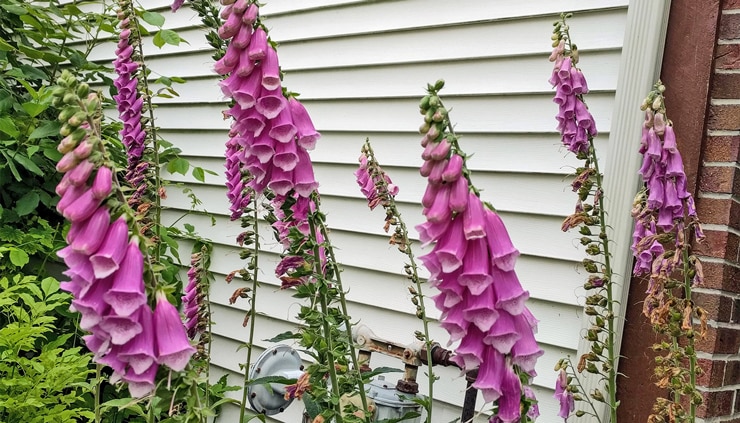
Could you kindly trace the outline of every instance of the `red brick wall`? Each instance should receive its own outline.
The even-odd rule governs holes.
[[[706,373],[699,378],[706,403],[698,409],[698,415],[710,421],[739,423],[740,419],[740,0],[723,0],[719,18],[718,39],[715,50],[705,133],[698,172],[697,209],[707,236],[705,242],[695,245],[695,251],[703,262],[706,276],[704,285],[696,290],[696,302],[708,311],[710,328],[706,338],[697,342],[697,351],[701,358],[700,364]]]

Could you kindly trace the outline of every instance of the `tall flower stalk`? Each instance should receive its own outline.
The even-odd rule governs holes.
[[[468,157],[461,149],[447,110],[438,95],[445,82],[441,81],[427,87],[428,94],[421,100],[420,109],[425,118],[421,127],[424,164],[419,171],[429,181],[422,202],[426,222],[416,227],[423,245],[431,246],[431,252],[419,258],[431,274],[429,283],[441,292],[434,298],[435,304],[442,312],[440,323],[451,335],[450,342],[460,341],[453,359],[464,371],[479,370],[473,386],[481,391],[486,401],[496,403],[491,422],[533,421],[536,416],[536,400],[527,386],[535,375],[535,362],[543,354],[534,337],[538,322],[526,306],[529,293],[522,288],[514,269],[519,252],[512,243],[501,218],[491,205],[481,201],[479,192],[472,183],[466,161]]]
[[[656,385],[667,390],[667,398],[657,398],[648,421],[652,423],[667,422],[694,422],[696,415],[696,406],[701,404],[702,398],[696,388],[697,360],[694,344],[696,336],[704,337],[706,330],[706,312],[693,303],[692,288],[703,281],[702,263],[691,252],[691,239],[699,241],[704,238],[697,215],[693,197],[686,189],[686,177],[681,156],[678,150],[672,122],[667,117],[664,97],[665,87],[659,80],[642,105],[645,115],[640,152],[643,156],[643,164],[639,171],[645,185],[636,196],[632,212],[635,222],[632,249],[636,259],[634,275],[648,275],[649,279],[643,313],[650,321],[655,331],[663,336],[663,340],[654,345],[653,349],[660,353],[655,360]],[[695,328],[694,319],[698,320],[700,327]]]
[[[590,410],[577,409],[576,416],[591,415],[601,423],[602,418],[596,411],[593,401],[605,403],[608,407],[610,423],[615,423],[617,419],[616,381],[617,377],[616,322],[613,274],[606,216],[605,195],[603,188],[603,175],[600,170],[594,142],[597,132],[594,120],[584,100],[584,95],[589,92],[585,77],[578,67],[578,49],[571,39],[567,22],[571,14],[563,14],[555,24],[552,38],[554,49],[549,60],[555,63],[550,82],[557,90],[553,101],[560,107],[556,117],[563,145],[584,163],[577,170],[571,185],[578,198],[574,213],[567,217],[562,225],[563,232],[578,227],[581,235],[580,241],[589,257],[583,260],[582,264],[589,276],[584,288],[591,292],[586,299],[585,313],[590,317],[590,327],[586,332],[585,339],[591,343],[590,351],[581,355],[574,372],[570,359],[561,359],[556,366],[556,370],[561,370],[557,387],[565,394],[556,393],[556,398],[561,401],[560,417],[566,419],[573,410],[573,398],[578,401],[586,401],[590,406]],[[601,377],[600,386],[586,393],[579,378],[584,370]]]
[[[341,423],[343,411],[339,408],[340,387],[348,384],[339,380],[337,374],[346,374],[362,400],[362,419],[366,418],[367,403],[351,333],[351,325],[347,312],[345,294],[328,237],[323,215],[318,211],[317,184],[308,151],[313,149],[319,137],[304,106],[283,86],[277,53],[259,14],[259,3],[252,1],[221,1],[224,6],[219,17],[224,20],[217,32],[220,39],[229,41],[224,56],[216,61],[214,68],[217,73],[226,77],[221,83],[222,92],[233,101],[224,115],[233,118],[227,147],[228,196],[231,202],[232,218],[240,217],[250,195],[267,197],[274,214],[269,220],[285,251],[276,271],[285,288],[296,286],[299,297],[302,289],[313,291],[303,297],[312,298],[312,304],[303,309],[299,317],[311,321],[307,326],[320,332],[325,344],[318,344],[307,340],[306,346],[316,349],[319,362],[308,368],[314,388],[326,384],[322,376],[330,373],[332,394],[325,402],[324,418],[334,418]],[[353,367],[342,370],[343,353],[349,356]],[[320,389],[315,388],[311,394],[324,397]],[[344,334],[336,330],[337,325],[344,325]],[[321,308],[317,316],[315,307]]]
[[[104,147],[100,131],[100,102],[96,94],[90,94],[87,85],[78,83],[66,70],[59,79],[60,87],[53,92],[66,106],[58,118],[64,123],[60,132],[65,137],[57,148],[64,154],[56,169],[65,174],[57,188],[60,199],[57,208],[72,224],[66,238],[69,245],[58,253],[69,268],[65,273],[71,280],[62,284],[61,288],[73,294],[72,309],[81,313],[80,327],[92,333],[83,338],[97,362],[111,367],[114,371],[112,380],[127,382],[132,397],[148,396],[155,388],[158,369],[163,364],[175,371],[183,371],[195,349],[189,343],[179,313],[158,288],[150,273],[151,267],[133,212],[128,205],[112,170],[113,166]],[[156,303],[154,310],[149,306]]]
[[[407,256],[409,261],[404,267],[404,271],[413,285],[408,288],[412,296],[411,302],[416,306],[416,315],[422,321],[423,332],[416,331],[416,338],[424,343],[425,347],[427,366],[428,390],[428,400],[422,403],[426,411],[426,423],[431,423],[433,413],[432,406],[434,381],[438,379],[433,371],[432,351],[434,344],[429,334],[429,324],[422,287],[423,280],[418,276],[418,266],[412,249],[407,227],[396,204],[395,197],[399,191],[377,161],[369,139],[367,139],[361,148],[360,167],[355,173],[360,190],[367,199],[371,210],[380,205],[384,208],[386,213],[384,229],[388,233],[392,226],[394,229],[389,242],[397,247],[399,251]]]

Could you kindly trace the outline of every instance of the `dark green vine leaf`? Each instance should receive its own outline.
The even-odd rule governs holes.
[[[172,160],[167,164],[167,169],[170,173],[174,174],[175,173],[179,173],[185,176],[190,166],[189,162],[187,160],[180,158],[176,158]]]
[[[35,129],[29,136],[29,140],[49,137],[58,134],[61,124],[57,121],[46,121],[40,126]]]
[[[263,340],[269,342],[276,343],[291,339],[300,339],[300,335],[292,332],[291,331],[288,331],[281,333],[272,338]]]
[[[19,135],[19,131],[11,118],[7,117],[0,117],[0,130],[10,136],[15,138]]]
[[[28,14],[28,11],[23,7],[17,5],[11,4],[2,4],[4,5],[0,5],[0,6],[8,12],[17,15],[24,15]]]
[[[292,384],[296,383],[297,379],[292,379],[279,376],[269,376],[265,377],[254,379],[250,381],[243,386],[247,387],[256,385],[271,384],[269,383],[288,384]]]
[[[192,176],[197,180],[201,182],[205,182],[205,174],[203,168],[199,167],[194,167],[192,172]]]
[[[34,211],[38,206],[39,201],[39,197],[38,193],[34,191],[30,191],[23,196],[18,200],[14,209],[16,213],[20,216],[24,216]]]
[[[30,172],[40,176],[44,175],[43,171],[28,157],[23,154],[18,153],[13,156],[14,160]]]

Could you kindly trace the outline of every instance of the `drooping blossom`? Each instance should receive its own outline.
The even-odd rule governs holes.
[[[134,36],[133,31],[139,31],[129,14],[131,10],[130,0],[120,0],[118,13],[120,33],[116,51],[116,58],[113,62],[115,71],[117,75],[114,84],[118,92],[114,97],[123,127],[120,132],[121,140],[126,149],[128,164],[126,175],[126,180],[135,190],[129,200],[134,208],[146,190],[145,174],[148,169],[148,163],[142,162],[145,146],[146,133],[141,123],[144,98],[140,95],[138,87],[138,75],[139,65],[134,58],[136,54],[135,47],[131,42]]]
[[[576,67],[577,61],[577,55],[567,52],[565,41],[561,40],[550,55],[550,61],[554,62],[554,68],[549,83],[557,89],[553,100],[559,107],[559,111],[556,117],[558,124],[557,128],[561,135],[563,143],[570,152],[577,153],[585,153],[589,147],[589,138],[598,135],[594,119],[583,100],[582,96],[588,93],[588,86],[582,71]]]
[[[158,292],[156,296],[156,306],[154,311],[153,322],[156,329],[154,336],[157,347],[157,360],[160,364],[164,364],[175,371],[179,371],[183,370],[189,361],[191,356],[195,353],[195,349],[190,344],[185,331],[178,311],[167,299],[164,293]]]
[[[204,293],[202,291],[204,280],[206,277],[202,261],[203,256],[202,252],[196,252],[191,255],[191,265],[187,272],[188,282],[184,290],[184,294],[182,297],[182,305],[185,316],[185,328],[190,339],[195,339],[199,333],[204,331],[206,324],[204,316],[207,315],[206,305],[203,300]]]
[[[464,158],[457,149],[456,141],[432,126],[422,140],[424,163],[419,171],[429,180],[422,203],[426,222],[416,227],[423,244],[433,246],[429,253],[418,258],[430,272],[429,282],[440,291],[434,298],[435,305],[442,311],[440,322],[450,335],[450,343],[460,341],[453,360],[465,370],[478,369],[478,374],[473,386],[480,390],[487,402],[497,402],[498,410],[491,421],[512,422],[519,421],[521,396],[524,388],[514,366],[532,377],[536,375],[535,362],[543,353],[535,341],[537,322],[524,304],[530,295],[521,285],[514,270],[514,264],[519,253],[513,245],[500,216],[483,203],[475,192],[471,190],[468,179],[464,174]]]
[[[183,6],[184,2],[184,0],[175,0],[171,5],[171,10],[172,12],[176,12],[178,10]]]
[[[558,376],[555,391],[554,398],[559,401],[560,407],[558,416],[566,420],[566,421],[575,408],[575,402],[573,393],[568,388],[568,378],[565,370],[561,370]]]

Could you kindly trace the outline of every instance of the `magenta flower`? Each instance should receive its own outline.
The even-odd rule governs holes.
[[[568,388],[567,373],[563,370],[561,370],[558,376],[557,382],[556,384],[554,398],[559,401],[560,408],[558,416],[566,420],[566,421],[575,408],[575,401],[573,395]]]
[[[157,302],[154,314],[155,339],[157,347],[157,363],[166,365],[174,371],[182,371],[189,361],[191,356],[195,353],[195,349],[190,344],[178,311],[167,299],[164,293],[157,292]]]
[[[368,201],[368,205],[372,211],[378,204],[387,205],[389,197],[395,197],[399,191],[398,187],[394,185],[389,177],[375,160],[374,157],[370,158],[363,152],[359,158],[360,166],[354,174],[361,191]]]
[[[133,238],[128,245],[125,256],[120,265],[120,268],[113,277],[113,283],[110,289],[105,293],[104,298],[119,317],[128,317],[147,302],[144,288],[143,273],[143,256],[139,247],[137,238]]]
[[[125,254],[128,238],[128,225],[125,219],[121,217],[111,224],[106,234],[101,247],[89,260],[93,270],[96,279],[101,279],[107,277],[118,270]]]

